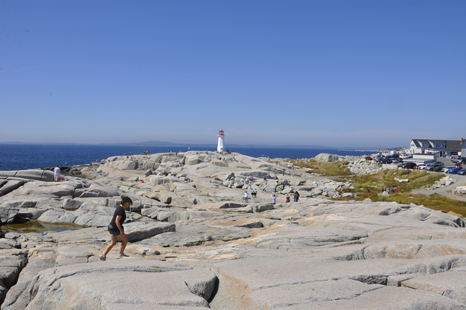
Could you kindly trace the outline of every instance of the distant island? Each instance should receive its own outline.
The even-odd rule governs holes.
[[[27,142],[11,141],[9,142],[0,142],[0,144],[13,144],[36,145],[92,145],[115,146],[156,146],[189,147],[193,148],[206,147],[211,147],[216,148],[218,144],[200,144],[178,143],[167,141],[153,141],[137,142],[115,143],[68,143],[36,142]],[[278,145],[256,144],[232,144],[228,143],[228,149],[241,148],[268,148],[303,149],[320,149],[350,151],[370,152],[383,150],[392,150],[389,148],[378,148],[350,147],[344,147],[346,148],[318,145]]]

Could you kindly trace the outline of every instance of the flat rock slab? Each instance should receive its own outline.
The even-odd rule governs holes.
[[[205,299],[191,292],[190,287],[194,290],[201,287],[203,283],[216,281],[216,276],[206,277],[205,273],[193,273],[192,268],[186,265],[153,260],[144,260],[123,259],[94,263],[73,265],[64,267],[52,268],[39,273],[29,287],[30,291],[29,302],[26,309],[48,309],[52,310],[73,309],[195,309],[209,309],[209,304]],[[183,280],[183,271],[186,271],[186,278],[189,284]],[[196,275],[200,279],[196,282]]]
[[[448,266],[465,263],[461,256],[447,256],[434,259],[420,260],[398,259],[338,261],[326,260],[317,256],[313,257],[306,255],[280,255],[279,251],[272,251],[266,258],[263,252],[259,256],[233,261],[226,261],[214,264],[218,268],[219,290],[211,306],[215,309],[270,309],[274,308],[295,309],[450,309],[464,309],[465,305],[453,295],[448,298],[442,295],[442,290],[434,293],[421,290],[402,289],[386,285],[389,276],[423,274],[430,273],[439,277],[443,273],[446,281]],[[461,295],[460,285],[450,285],[457,288],[456,293]],[[388,301],[387,294],[391,294],[393,300]],[[416,283],[409,279],[405,284]]]
[[[456,300],[466,305],[466,287],[465,283],[466,271],[453,271],[446,273],[441,273],[422,276],[417,277],[401,282],[401,286],[413,289],[426,291],[431,292],[451,298]]]
[[[229,227],[236,227],[255,228],[259,228],[263,227],[262,221],[259,219],[234,219],[230,220],[219,220],[215,221],[210,224],[211,227],[216,227],[220,228]]]

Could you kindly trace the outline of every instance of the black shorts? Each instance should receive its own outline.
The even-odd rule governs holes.
[[[115,225],[115,227],[111,225],[109,225],[108,228],[108,230],[111,235],[118,236],[121,234],[120,230]],[[124,231],[124,229],[122,226],[122,231]]]

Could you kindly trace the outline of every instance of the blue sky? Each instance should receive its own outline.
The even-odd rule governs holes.
[[[379,147],[408,146],[411,138],[458,139],[465,136],[466,93],[466,1],[357,1],[273,1],[104,1],[6,1],[0,1],[0,141],[101,143],[150,141],[154,140],[184,143],[216,143],[218,130],[224,129],[226,144],[320,145],[336,147]]]

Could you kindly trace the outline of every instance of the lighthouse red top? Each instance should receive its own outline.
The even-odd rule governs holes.
[[[224,131],[222,130],[219,131],[219,136],[224,136]]]

